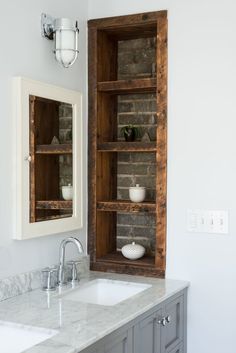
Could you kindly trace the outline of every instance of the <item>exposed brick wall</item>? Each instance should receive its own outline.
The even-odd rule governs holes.
[[[155,200],[156,157],[154,153],[118,153],[118,168],[117,185],[118,183],[117,196],[118,199],[129,199],[129,187],[138,184],[147,188],[147,200]],[[120,79],[152,77],[155,76],[156,67],[154,61],[156,49],[156,42],[154,38],[142,39],[119,42],[118,51],[118,78]],[[152,141],[156,141],[156,100],[154,94],[137,94],[135,95],[126,95],[118,97],[118,139],[123,141],[120,131],[123,126],[130,124],[137,126],[141,129],[141,136],[147,131]],[[155,254],[155,244],[156,220],[155,215],[142,213],[136,214],[129,214],[117,213],[117,248],[119,249],[124,245],[133,241],[144,245],[148,254]]]
[[[126,95],[118,97],[118,136],[120,140],[125,138],[121,137],[120,130],[123,126],[130,124],[134,125],[139,127],[142,135],[146,132],[148,132],[151,140],[154,141],[156,140],[156,110],[157,112],[156,103],[156,98],[154,94],[137,94],[135,95]]]
[[[59,140],[61,144],[67,144],[72,143],[72,106],[69,104],[62,103],[59,108]],[[60,157],[59,155],[60,177],[60,189],[61,191],[61,186],[71,184],[73,184],[72,177],[72,156],[70,155],[61,155]]]
[[[140,38],[142,39],[137,39],[125,41],[120,41],[118,44],[118,79],[141,78],[147,77],[151,77],[156,75],[156,64],[154,59],[156,55],[156,38]]]
[[[133,214],[117,213],[117,249],[121,249],[122,245],[128,244],[134,241],[144,246],[146,250],[146,254],[151,255],[155,255],[155,237],[156,227],[155,225],[156,221],[156,217],[153,215],[148,215],[144,213],[137,214]]]
[[[146,187],[146,200],[155,200],[155,187],[156,165],[156,158],[154,153],[118,153],[118,188],[117,195],[118,199],[129,199],[129,186],[135,186],[135,184]]]

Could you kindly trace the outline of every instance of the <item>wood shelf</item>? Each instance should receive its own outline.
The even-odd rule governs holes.
[[[52,220],[67,218],[72,217],[72,214],[62,214],[62,215],[46,216],[42,217],[38,217],[36,218],[36,222],[38,222]]]
[[[156,146],[156,142],[145,142],[139,141],[141,142],[108,142],[100,144],[98,144],[97,149],[98,151],[103,152],[156,152],[157,150]]]
[[[144,256],[143,258],[136,260],[131,260],[127,259],[122,255],[120,251],[115,251],[117,252],[112,252],[105,255],[97,258],[96,261],[91,263],[91,269],[95,271],[108,271],[119,273],[126,273],[132,275],[137,275],[146,276],[148,273],[148,276],[152,276],[160,278],[164,278],[165,274],[164,270],[156,267],[155,261],[155,257],[151,256]]]
[[[140,203],[134,203],[128,200],[114,200],[112,201],[101,201],[97,202],[97,210],[100,211],[106,211],[129,212],[151,212],[155,213],[156,211],[156,206],[155,202],[149,201],[144,202]]]
[[[55,200],[39,200],[41,201],[36,201],[36,209],[53,210],[58,210],[56,209],[65,210],[69,210],[73,208],[73,201]]]
[[[38,154],[72,154],[72,144],[55,144],[50,144],[48,145],[38,145],[37,144],[35,153]]]
[[[151,267],[155,267],[155,257],[153,256],[145,256],[137,260],[130,260],[124,257],[120,251],[118,251],[106,255],[97,259],[98,262],[101,262],[116,263],[134,266],[148,267],[149,268]]]
[[[118,94],[144,93],[148,93],[155,92],[156,90],[156,78],[146,78],[144,79],[135,79],[123,80],[111,81],[99,82],[97,83],[97,87],[98,91],[103,92]]]

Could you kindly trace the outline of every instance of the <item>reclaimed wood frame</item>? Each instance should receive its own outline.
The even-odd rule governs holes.
[[[88,141],[88,245],[91,262],[91,269],[95,270],[161,277],[165,277],[166,257],[166,198],[167,188],[166,184],[167,174],[167,11],[159,11],[125,16],[97,19],[88,21],[88,90],[89,94]],[[126,201],[119,201],[115,200],[116,179],[110,175],[116,175],[116,153],[121,151],[138,152],[156,152],[156,164],[157,168],[156,183],[156,203],[139,204],[135,205]],[[157,108],[157,120],[156,143],[132,143],[115,142],[116,134],[114,124],[116,113],[116,94],[140,93],[156,92]],[[134,262],[124,259],[118,254],[113,254],[115,246],[115,227],[116,219],[113,214],[121,210],[125,212],[156,212],[156,254],[153,262],[147,257]],[[156,54],[157,75],[156,79],[149,79],[117,80],[117,41],[154,36],[157,38],[157,49]],[[103,191],[106,185],[108,190]]]

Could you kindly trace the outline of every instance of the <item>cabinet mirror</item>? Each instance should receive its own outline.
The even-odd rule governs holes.
[[[82,146],[81,105],[81,93],[23,78],[14,78],[14,97],[16,136],[16,216],[15,239],[22,239],[68,231],[82,227]]]

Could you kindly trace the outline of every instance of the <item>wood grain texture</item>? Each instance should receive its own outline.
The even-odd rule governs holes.
[[[35,153],[38,154],[72,154],[72,145],[70,144],[59,144],[57,145],[51,144],[49,145],[36,145]]]
[[[100,144],[98,144],[97,149],[98,151],[103,152],[108,152],[106,151],[115,152],[156,152],[157,148],[156,147],[156,142],[140,142],[142,141],[136,142],[122,142],[118,141],[120,142],[108,142]]]
[[[47,98],[36,96],[35,97],[37,101],[37,102],[41,102],[48,105],[48,104],[52,104],[53,106],[57,105],[58,107],[62,104],[61,103],[60,101],[57,101],[50,99]]]
[[[156,212],[156,206],[155,202],[148,202],[148,201],[140,203],[134,203],[129,201],[121,200],[116,200],[112,201],[103,201],[97,202],[97,209],[100,211],[109,211],[126,212],[130,213],[135,212]]]
[[[155,268],[155,258],[150,256],[144,256],[141,258],[137,260],[131,260],[124,257],[120,251],[115,251],[117,252],[112,252],[100,258],[99,257],[99,262],[108,262],[120,264],[123,264],[131,266],[135,266],[148,267],[148,268],[153,267]]]
[[[96,154],[96,200],[111,199],[116,197],[117,183],[116,173],[117,163],[117,158],[116,154],[105,153],[101,154]],[[97,142],[101,143],[109,139],[116,140],[117,132],[117,122],[116,118],[117,114],[117,97],[113,95],[111,96],[98,91],[97,98]],[[107,80],[117,80],[117,43],[110,39],[110,38],[105,32],[99,31],[98,34],[98,52],[97,75],[97,79],[102,81]],[[97,258],[116,249],[116,215],[112,212],[108,212],[104,214],[97,214],[96,229],[96,244]]]
[[[167,18],[159,18],[157,22],[157,112],[158,116],[157,125],[157,166],[156,189],[157,217],[156,229],[157,233],[156,252],[156,266],[164,271],[166,264],[166,205],[167,183]]]
[[[136,79],[122,80],[114,81],[98,82],[97,87],[99,92],[104,92],[116,94],[122,94],[143,93],[149,93],[156,92],[156,79],[150,78],[145,78],[143,79]]]
[[[116,231],[115,227],[116,223],[116,214],[113,212],[97,212],[96,244],[96,261],[101,257],[106,255],[106,254],[114,252],[116,249]]]
[[[88,90],[89,94],[88,101],[88,166],[88,235],[88,251],[90,255],[91,262],[96,262],[96,226],[97,222],[96,205],[96,159],[97,149],[96,151],[97,143],[97,74],[98,51],[97,46],[97,28],[89,28],[88,33]]]
[[[153,29],[154,33],[156,30],[155,26],[158,18],[167,17],[167,10],[162,10],[164,11],[140,13],[138,14],[120,16],[104,18],[96,19],[92,19],[88,21],[89,28],[93,27],[98,30],[102,30],[106,31],[110,29],[117,29],[118,33],[122,32],[122,28],[126,28],[128,32],[134,32],[140,35],[140,34],[137,30],[137,26],[142,26],[144,30],[151,24],[153,24]]]
[[[73,205],[73,202],[71,201],[53,200],[39,200],[41,201],[36,201],[36,208],[38,209],[53,210],[57,209],[57,210],[61,209],[60,210],[72,209]]]
[[[164,278],[165,276],[165,271],[159,269],[154,266],[142,266],[142,264],[128,264],[125,262],[121,262],[103,261],[98,259],[96,262],[91,262],[90,266],[91,270],[95,271],[110,272],[125,274],[134,275],[138,275],[142,276]]]
[[[72,213],[68,213],[68,214],[55,215],[51,216],[45,216],[41,218],[39,217],[37,217],[37,222],[46,221],[60,219],[69,218],[67,217],[72,217]]]
[[[35,154],[35,193],[36,201],[43,200],[59,200],[60,198],[59,180],[60,176],[59,163],[59,155],[39,154]],[[43,145],[51,143],[53,136],[59,136],[59,106],[58,102],[50,99],[43,100],[39,97],[36,97],[35,106],[35,141],[36,145]],[[51,216],[53,211],[45,209],[38,210],[36,206],[36,219]],[[53,215],[60,214],[60,212],[55,210]],[[36,153],[36,146],[35,151]]]
[[[108,36],[106,32],[102,31],[98,31],[97,34],[97,68],[94,68],[98,71],[96,73],[97,79],[96,84],[97,86],[97,82],[102,81],[113,81],[117,79],[117,42],[113,40]]]
[[[89,96],[89,161],[88,170],[89,184],[88,217],[89,251],[91,259],[91,269],[96,270],[140,275],[164,277],[165,271],[165,259],[166,247],[165,243],[166,231],[166,148],[167,140],[166,135],[167,121],[167,11],[162,11],[153,13],[149,13],[94,20],[89,21],[88,38]],[[117,152],[156,152],[157,170],[156,189],[157,193],[156,202],[150,203],[134,204],[128,201],[116,201],[116,195],[117,191],[116,186]],[[157,143],[131,142],[133,143],[116,142],[117,124],[117,94],[156,92],[158,109],[157,114]],[[156,259],[150,258],[137,262],[128,262],[116,252],[116,215],[117,211],[128,212],[156,212],[157,216],[156,239]],[[157,36],[157,79],[117,80],[117,41],[132,38],[141,38],[146,36],[153,37]]]
[[[58,201],[60,198],[60,165],[59,156],[63,154],[72,154],[72,144],[62,144],[54,145],[50,143],[55,135],[59,139],[59,111],[61,102],[36,96],[29,96],[29,110],[30,114],[29,118],[30,136],[29,147],[31,159],[30,166],[30,223],[63,218],[72,216],[72,211],[73,205],[72,201]]]

